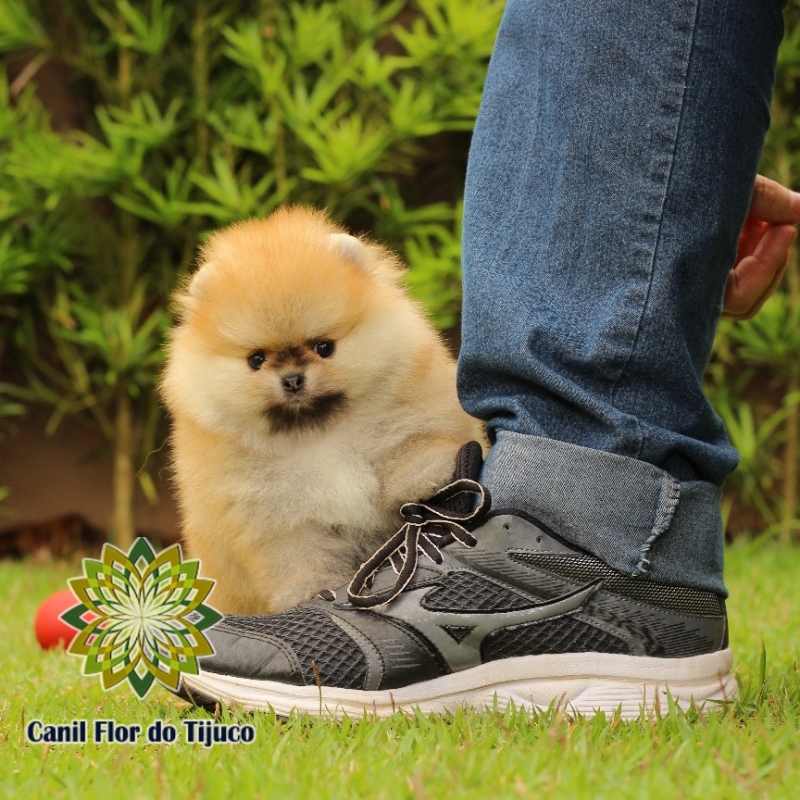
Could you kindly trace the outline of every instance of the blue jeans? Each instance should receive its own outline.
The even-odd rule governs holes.
[[[471,148],[465,195],[463,259],[464,298],[458,393],[467,412],[487,420],[492,447],[482,475],[498,507],[525,509],[568,540],[628,574],[724,593],[720,486],[738,459],[700,386],[721,309],[724,288],[748,206],[769,117],[777,49],[783,32],[781,2],[766,0],[596,0],[577,4],[546,0],[509,0],[497,39]]]

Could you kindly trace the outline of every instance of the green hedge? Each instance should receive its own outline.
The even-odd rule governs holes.
[[[499,0],[351,0],[323,1],[163,0],[0,0],[0,250],[0,424],[34,403],[50,408],[49,432],[67,415],[84,418],[102,432],[114,454],[115,536],[124,544],[135,532],[131,501],[136,488],[156,500],[146,456],[164,441],[164,420],[155,394],[172,289],[194,262],[197,245],[210,230],[241,218],[266,214],[284,202],[322,206],[355,231],[367,231],[400,252],[409,263],[408,282],[442,329],[457,326],[460,297],[460,206],[467,145],[503,3]],[[728,483],[725,503],[732,531],[781,531],[787,539],[797,527],[797,471],[800,274],[794,259],[786,286],[752,323],[722,323],[707,388],[742,456],[741,467]],[[790,0],[786,12],[789,32],[781,52],[776,102],[762,170],[790,185],[799,168],[800,0]]]
[[[164,433],[156,392],[171,291],[193,263],[198,242],[212,229],[245,217],[265,215],[284,202],[319,205],[357,232],[364,229],[402,253],[411,266],[407,279],[441,328],[456,325],[460,298],[460,203],[467,136],[473,124],[502,4],[485,0],[291,2],[70,0],[55,5],[34,0],[0,0],[0,48],[13,81],[0,76],[0,216],[5,223],[0,240],[0,322],[3,340],[23,372],[26,398],[51,407],[50,431],[67,415],[87,416],[114,449],[117,539],[124,542],[133,536],[132,498],[134,474]],[[69,84],[68,128],[54,115],[55,131],[36,93],[46,98],[47,80]],[[155,488],[147,470],[139,471],[140,488],[154,499]],[[0,405],[0,413],[20,411],[16,401]]]

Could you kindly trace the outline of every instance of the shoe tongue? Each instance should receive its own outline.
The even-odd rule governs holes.
[[[460,447],[455,460],[455,469],[450,482],[463,479],[478,480],[483,461],[482,454],[482,448],[478,442],[472,441]],[[468,493],[462,493],[438,505],[441,510],[468,515],[473,509],[474,498]],[[378,570],[370,586],[370,591],[376,592],[392,586],[397,581],[397,575],[386,560]],[[408,586],[414,586],[438,576],[438,572],[419,565]]]
[[[478,481],[483,461],[482,454],[482,449],[479,443],[474,440],[460,447],[455,460],[455,468],[451,482],[463,479]],[[444,509],[463,514],[467,514],[472,510],[474,498],[467,494],[461,494],[441,504]]]
[[[482,449],[479,443],[475,441],[471,441],[461,447],[456,456],[455,470],[453,474],[452,481],[463,479],[478,480],[483,461],[482,456]]]

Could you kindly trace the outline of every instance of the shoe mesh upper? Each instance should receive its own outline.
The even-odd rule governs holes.
[[[720,616],[725,613],[723,600],[715,594],[689,588],[664,585],[643,579],[627,576],[618,572],[596,559],[586,556],[576,556],[548,553],[523,552],[508,554],[512,560],[572,579],[581,584],[597,578],[604,578],[602,591],[611,592],[685,614],[705,616]]]
[[[474,573],[463,571],[455,571],[449,573],[436,588],[427,593],[421,603],[422,607],[429,610],[459,612],[494,611],[507,611],[530,607],[536,604],[526,597],[510,589]]]
[[[268,616],[241,616],[235,618],[237,632],[247,631],[272,638],[290,646],[298,657],[305,685],[315,685],[317,681],[312,663],[315,663],[322,684],[352,689],[362,689],[366,679],[366,659],[360,648],[352,639],[323,612],[299,608]]]
[[[484,639],[481,646],[481,654],[483,662],[518,656],[565,653],[598,652],[621,654],[630,654],[630,647],[625,641],[600,629],[570,615],[565,615],[557,618],[505,628],[489,633]]]

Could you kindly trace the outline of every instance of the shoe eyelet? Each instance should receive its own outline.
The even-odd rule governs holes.
[[[504,523],[503,525],[503,529],[506,531],[510,530],[510,523]]]
[[[536,539],[536,543],[539,544],[542,542],[542,536],[537,536]]]

